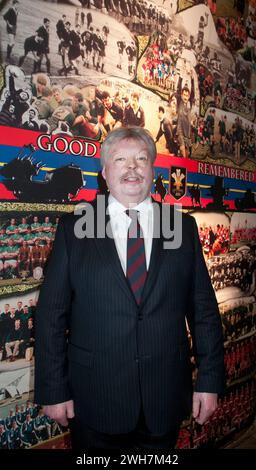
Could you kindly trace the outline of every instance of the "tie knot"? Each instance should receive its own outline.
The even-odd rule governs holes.
[[[139,211],[138,211],[134,209],[128,209],[125,211],[127,215],[131,218],[133,222],[138,221]]]
[[[131,218],[131,222],[128,231],[128,238],[138,238],[143,237],[143,235],[141,227],[139,221],[140,212],[134,209],[128,210],[130,209],[126,210],[126,214]]]

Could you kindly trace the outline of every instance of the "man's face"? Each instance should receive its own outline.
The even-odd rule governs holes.
[[[35,118],[35,114],[34,110],[30,110],[29,113],[29,119],[31,120]]]
[[[89,98],[90,100],[94,100],[95,98],[95,88],[91,87],[89,89]]]
[[[62,100],[62,98],[60,93],[57,89],[53,94],[54,97],[57,103],[60,103]]]
[[[110,108],[111,108],[112,104],[112,101],[110,97],[106,97],[108,98],[104,98],[102,101],[105,107]]]
[[[182,101],[185,103],[183,104],[187,104],[189,100],[190,95],[189,91],[184,90],[182,93]]]
[[[137,97],[133,96],[131,98],[131,105],[133,109],[136,109],[138,105],[138,101]]]
[[[170,109],[172,113],[176,113],[177,111],[177,101],[176,97],[173,97],[170,102]]]
[[[102,174],[106,181],[111,194],[122,204],[127,207],[130,205],[135,205],[143,201],[150,193],[153,177],[153,169],[148,150],[143,141],[137,141],[130,139],[122,139],[119,144],[110,149],[111,154],[105,164],[103,168]]]
[[[9,112],[12,114],[14,114],[15,110],[15,106],[11,104],[9,107]]]
[[[79,103],[76,97],[73,97],[71,107],[72,105],[72,108],[73,112],[77,112],[79,108]]]
[[[27,92],[26,91],[22,91],[19,96],[20,100],[23,101],[27,101],[29,97]]]

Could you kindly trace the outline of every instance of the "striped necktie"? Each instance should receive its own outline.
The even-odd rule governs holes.
[[[126,213],[132,220],[128,231],[127,242],[127,278],[138,305],[140,304],[143,289],[147,275],[146,262],[144,240],[141,227],[138,220],[138,216],[139,212],[135,210],[127,210]]]

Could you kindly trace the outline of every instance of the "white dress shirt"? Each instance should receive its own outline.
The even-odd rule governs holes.
[[[110,194],[109,198],[108,211],[110,218],[110,222],[117,251],[124,273],[126,276],[127,258],[127,240],[128,230],[131,223],[131,218],[126,213],[127,207],[124,206],[119,202]],[[152,247],[153,229],[153,206],[151,198],[147,197],[143,202],[131,208],[140,212],[139,221],[143,233],[144,239],[147,271],[149,267]]]

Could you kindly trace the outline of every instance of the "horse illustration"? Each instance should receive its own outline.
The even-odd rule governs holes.
[[[161,174],[160,174],[155,181],[154,187],[155,191],[155,193],[157,193],[159,194],[161,198],[161,202],[163,202],[165,198],[167,191],[163,183],[163,178]]]
[[[197,204],[201,207],[200,189],[199,185],[195,186],[194,184],[189,190],[189,191],[191,195],[191,201],[193,206],[197,205]]]
[[[34,161],[31,154],[36,150],[31,144],[23,147],[16,158],[7,163],[1,168],[0,173],[5,179],[2,181],[6,188],[14,194],[20,201],[29,202],[69,202],[72,198],[76,196],[80,188],[84,186],[83,176],[81,169],[72,163],[50,171],[46,171],[44,180],[33,180],[33,177],[37,176],[39,172],[43,167],[43,163]],[[29,154],[26,154],[28,149]]]

